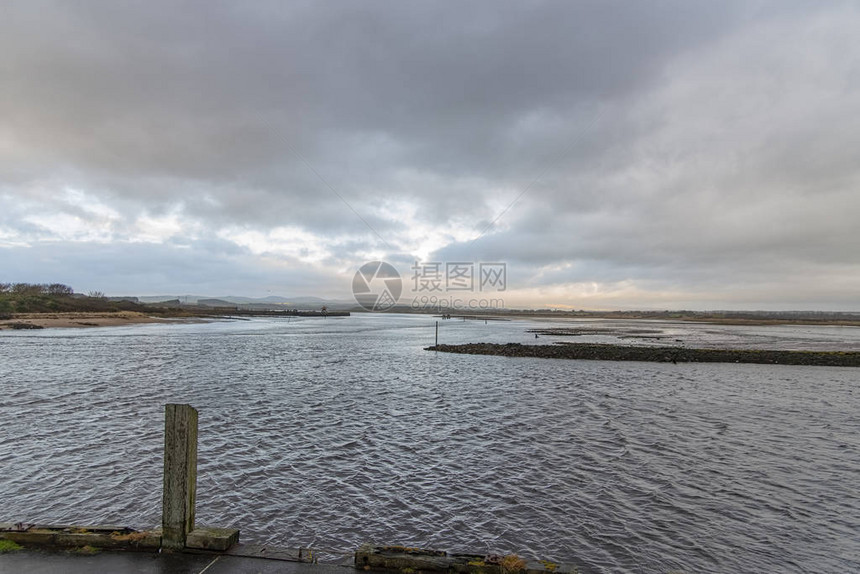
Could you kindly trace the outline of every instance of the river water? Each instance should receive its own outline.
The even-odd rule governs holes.
[[[160,524],[163,404],[188,402],[200,410],[197,524],[240,527],[243,541],[317,547],[333,558],[365,541],[461,551],[505,553],[585,564],[594,572],[848,572],[860,570],[860,369],[769,365],[621,363],[457,355],[423,351],[434,340],[434,317],[362,314],[346,318],[262,319],[0,333],[0,521],[110,523],[143,528]],[[652,323],[662,343],[777,348],[860,349],[860,329],[845,327],[737,327]],[[632,332],[639,344],[655,344],[639,331],[645,323],[591,321],[596,332],[575,338],[535,337],[527,330],[572,325],[553,321],[449,321],[440,321],[440,343],[491,342],[617,341]]]

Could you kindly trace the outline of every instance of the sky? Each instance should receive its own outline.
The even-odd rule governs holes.
[[[80,292],[99,291],[113,295],[312,296],[349,300],[356,271],[367,261],[386,261],[402,275],[405,302],[418,295],[429,265],[504,263],[507,282],[491,294],[509,307],[595,309],[767,309],[860,310],[860,4],[852,2],[535,1],[285,1],[66,1],[12,0],[0,3],[0,282],[66,282]],[[451,298],[447,283],[433,295]]]

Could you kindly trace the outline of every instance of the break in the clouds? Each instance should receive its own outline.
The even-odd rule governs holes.
[[[842,2],[173,2],[20,2],[0,5],[0,276],[9,281],[59,281],[116,294],[300,294],[347,298],[355,270],[370,258],[392,261],[407,275],[411,261],[506,261],[509,306],[860,309],[860,162],[860,7]]]

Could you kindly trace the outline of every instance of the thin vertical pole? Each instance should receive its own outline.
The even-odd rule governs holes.
[[[171,549],[181,549],[185,547],[187,534],[194,529],[195,515],[197,452],[198,413],[192,406],[184,404],[166,404],[165,411],[164,465],[163,489],[162,546]]]
[[[438,337],[439,323],[440,322],[436,321],[435,326],[435,346],[439,347],[438,346]]]

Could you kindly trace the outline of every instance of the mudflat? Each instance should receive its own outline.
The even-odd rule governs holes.
[[[116,312],[68,312],[46,313],[21,313],[11,314],[8,319],[0,320],[0,330],[21,329],[56,328],[72,328],[117,326],[133,324],[172,322],[176,321],[157,317],[134,311],[118,311]]]

